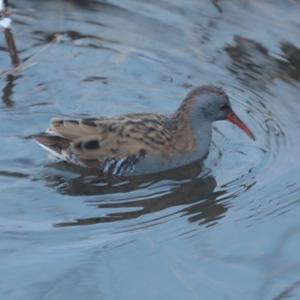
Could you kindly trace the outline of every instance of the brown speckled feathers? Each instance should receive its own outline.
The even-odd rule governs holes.
[[[53,120],[51,128],[60,135],[71,141],[72,150],[79,156],[86,158],[96,158],[100,160],[108,156],[113,156],[124,157],[137,154],[141,150],[150,154],[161,153],[172,144],[172,133],[171,128],[168,128],[168,119],[165,117],[151,114],[134,114],[109,118],[100,118],[76,120],[67,120],[57,119]]]
[[[182,147],[177,143],[178,137],[175,138],[177,130],[177,122],[176,118],[152,114],[132,114],[107,118],[103,117],[82,119],[81,120],[53,119],[47,134],[35,135],[34,138],[40,143],[61,154],[67,160],[72,160],[75,162],[88,167],[98,167],[105,162],[106,158],[125,158],[141,154],[146,155],[159,155],[166,159],[171,155],[172,149],[179,151],[187,151],[186,147]],[[182,134],[182,138],[186,139],[186,134]]]
[[[212,122],[226,119],[239,127],[251,138],[255,138],[252,132],[236,115],[231,108],[228,97],[221,88],[207,85],[195,88],[188,94],[174,114],[169,116],[154,114],[133,114],[111,117],[88,118],[79,120],[65,119],[55,119],[51,121],[50,127],[45,133],[33,136],[39,144],[58,157],[66,161],[88,167],[97,168],[104,173],[116,175],[141,174],[163,171],[181,166],[203,158],[208,152],[212,134]]]

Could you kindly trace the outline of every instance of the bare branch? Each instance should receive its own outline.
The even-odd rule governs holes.
[[[10,19],[8,14],[7,7],[8,0],[0,0],[0,25],[4,30],[4,34],[8,50],[11,60],[12,64],[16,67],[20,64],[20,60],[18,55],[16,46],[12,31],[11,30],[11,19]]]

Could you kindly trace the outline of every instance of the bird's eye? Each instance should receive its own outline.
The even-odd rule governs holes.
[[[223,104],[220,106],[220,110],[225,111],[229,109],[229,108],[228,104]]]

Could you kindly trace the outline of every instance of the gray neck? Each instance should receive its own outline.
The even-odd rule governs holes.
[[[189,163],[194,161],[203,159],[207,154],[210,146],[212,135],[212,121],[208,119],[206,115],[201,112],[199,114],[199,110],[196,110],[191,106],[183,109],[179,109],[179,112],[177,113],[177,117],[180,121],[181,118],[181,123],[189,122],[182,127],[185,128],[191,128],[193,137],[196,145],[196,149],[191,153],[191,152],[187,154],[182,157],[184,161]]]
[[[196,144],[196,149],[193,153],[189,153],[170,161],[165,161],[158,155],[149,156],[139,162],[132,174],[133,175],[139,175],[147,173],[152,173],[164,171],[170,169],[175,168],[189,164],[202,159],[207,155],[209,148],[211,140],[212,132],[212,123],[209,121],[205,121],[198,118],[198,122],[192,122],[192,129]]]
[[[196,150],[195,155],[196,159],[201,159],[205,157],[205,156],[208,152],[210,146],[212,135],[212,122],[203,118],[204,119],[202,119],[198,117],[197,120],[193,120],[192,123],[192,129],[196,142]]]

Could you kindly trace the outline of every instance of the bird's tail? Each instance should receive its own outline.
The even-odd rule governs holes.
[[[42,133],[42,134],[33,135],[32,138],[35,139],[38,144],[49,152],[56,157],[62,159],[64,159],[65,154],[70,145],[70,141],[67,139],[63,137],[46,133]]]

